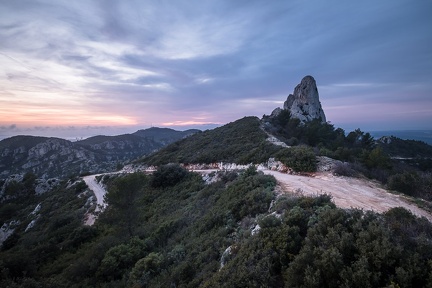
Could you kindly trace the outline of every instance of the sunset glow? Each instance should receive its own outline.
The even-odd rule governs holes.
[[[0,1],[0,138],[23,133],[32,133],[42,126],[55,137],[59,127],[100,127],[101,133],[111,133],[109,127],[145,128],[152,126],[169,126],[177,129],[214,127],[246,116],[270,114],[274,108],[282,106],[288,95],[305,75],[311,75],[316,79],[322,105],[329,121],[345,129],[361,128],[365,130],[404,129],[432,129],[432,40],[431,2],[388,1],[344,2],[334,6],[315,0],[310,3],[296,1],[264,3],[256,2],[240,4],[229,1],[177,1],[173,3],[152,3],[136,1],[118,1],[108,5],[91,1],[36,1],[26,5],[15,1]]]

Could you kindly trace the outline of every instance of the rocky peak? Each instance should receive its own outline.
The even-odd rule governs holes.
[[[315,80],[312,76],[305,76],[301,81],[301,83],[296,86],[294,90],[294,93],[289,95],[287,99],[284,103],[283,110],[289,110],[291,114],[291,117],[298,118],[302,122],[307,122],[316,119],[321,119],[322,122],[326,122],[326,118],[320,102],[319,97],[318,91]]]

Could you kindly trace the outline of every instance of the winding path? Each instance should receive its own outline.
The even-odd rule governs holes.
[[[97,201],[97,205],[95,209],[95,213],[101,211],[106,207],[106,203],[104,201],[104,195],[108,192],[96,181],[96,177],[103,174],[94,174],[96,175],[91,175],[83,177],[83,179],[87,185],[89,189],[93,191],[95,195]],[[92,226],[96,220],[97,216],[93,213],[88,213],[85,223],[85,225]]]
[[[403,207],[419,217],[423,216],[432,222],[432,215],[424,210],[409,202],[405,197],[390,193],[375,182],[369,180],[342,176],[335,176],[328,172],[321,172],[312,177],[288,174],[266,169],[260,169],[263,173],[274,176],[286,194],[299,192],[304,195],[308,195],[312,196],[322,194],[329,194],[336,205],[342,208],[357,208],[367,210],[372,210],[376,212],[382,213],[394,207]],[[95,212],[103,211],[107,204],[104,201],[104,196],[107,192],[96,180],[96,176],[104,174],[97,174],[95,175],[85,176],[83,179],[87,185],[95,194],[97,201],[97,205]],[[85,224],[90,226],[94,224],[97,216],[89,213],[87,218]],[[220,169],[209,169],[207,170],[193,170],[199,173],[210,173]],[[134,171],[128,171],[129,174]]]
[[[262,171],[266,174],[273,175],[281,186],[285,192],[299,192],[305,195],[316,195],[325,193],[331,195],[334,202],[338,207],[345,208],[357,208],[367,210],[372,210],[376,212],[382,213],[394,207],[402,207],[410,211],[417,216],[423,216],[432,222],[432,215],[411,203],[404,197],[390,193],[386,190],[381,188],[379,184],[369,180],[349,177],[335,176],[328,172],[317,173],[315,177],[309,177],[296,175],[292,175],[264,169]]]

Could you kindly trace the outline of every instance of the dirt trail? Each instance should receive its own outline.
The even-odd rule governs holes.
[[[321,172],[316,174],[315,177],[310,177],[286,174],[275,171],[267,170],[261,170],[266,174],[273,175],[281,185],[287,192],[292,192],[300,189],[304,195],[314,195],[327,193],[331,195],[335,204],[342,208],[358,208],[366,210],[372,210],[381,213],[386,211],[394,207],[402,207],[407,209],[417,216],[423,216],[432,222],[432,215],[425,211],[410,203],[401,196],[389,193],[374,182],[363,179],[339,176],[335,176],[328,172]]]
[[[414,214],[418,216],[423,216],[432,222],[432,215],[409,202],[402,196],[391,194],[374,182],[364,179],[339,176],[335,176],[328,172],[317,172],[314,177],[310,177],[283,173],[266,169],[259,169],[266,174],[273,175],[286,192],[295,192],[299,189],[305,195],[316,195],[325,193],[331,195],[334,202],[338,207],[345,208],[358,208],[366,210],[372,210],[381,213],[395,207],[403,207],[409,210]],[[97,201],[97,205],[95,212],[101,211],[100,207],[105,208],[104,197],[106,190],[97,182],[95,177],[103,174],[97,174],[84,177],[84,181],[95,194]],[[95,215],[89,213],[85,223],[87,225],[93,225],[96,219]],[[199,173],[210,173],[214,171],[218,171],[221,169],[207,169],[205,170],[193,170]],[[128,171],[129,174],[134,171]]]
[[[99,174],[95,175],[92,175],[83,177],[83,179],[87,185],[89,189],[93,191],[96,197],[97,202],[97,206],[96,207],[95,212],[97,212],[101,211],[101,207],[102,207],[102,211],[104,207],[105,209],[106,203],[104,203],[104,195],[106,194],[106,190],[96,181],[96,176],[102,175],[103,174]],[[95,214],[89,213],[85,222],[85,225],[91,226],[95,223],[96,218]]]

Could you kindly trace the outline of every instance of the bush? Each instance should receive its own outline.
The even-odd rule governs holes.
[[[338,162],[334,167],[333,173],[336,175],[343,176],[347,176],[351,177],[355,175],[355,171],[352,169],[350,164],[348,163],[344,163]]]
[[[79,181],[75,186],[74,190],[76,191],[74,192],[78,194],[84,191],[86,188],[87,190],[87,184],[83,181]]]
[[[389,189],[398,191],[408,195],[412,195],[416,194],[416,187],[419,179],[417,174],[412,172],[403,172],[405,173],[401,173],[393,175],[389,177],[388,185]]]
[[[159,253],[151,252],[145,257],[137,261],[134,267],[131,272],[131,278],[134,280],[140,280],[144,277],[148,275],[153,275],[158,274],[160,270],[163,263],[163,256]]]
[[[390,159],[388,155],[384,153],[381,147],[377,147],[370,151],[370,152],[366,150],[363,151],[363,161],[367,168],[371,169],[372,168],[382,168],[387,169],[391,167],[390,163]]]
[[[259,221],[259,224],[261,228],[265,228],[276,227],[280,225],[281,224],[281,220],[277,217],[274,215],[270,215],[266,216]]]
[[[298,147],[287,148],[282,150],[275,155],[277,159],[297,172],[312,172],[316,171],[316,158],[315,154],[311,148],[306,146],[296,146]]]
[[[167,164],[169,165],[164,165],[158,168],[158,170],[153,173],[153,178],[151,184],[154,188],[161,187],[168,187],[173,186],[177,184],[183,180],[187,175],[188,171],[179,165],[177,164]]]
[[[148,246],[146,242],[136,237],[130,239],[128,243],[115,246],[111,248],[106,252],[104,257],[101,262],[101,265],[99,266],[97,274],[100,278],[112,280],[121,278],[125,272],[132,268],[134,264],[146,254]]]

